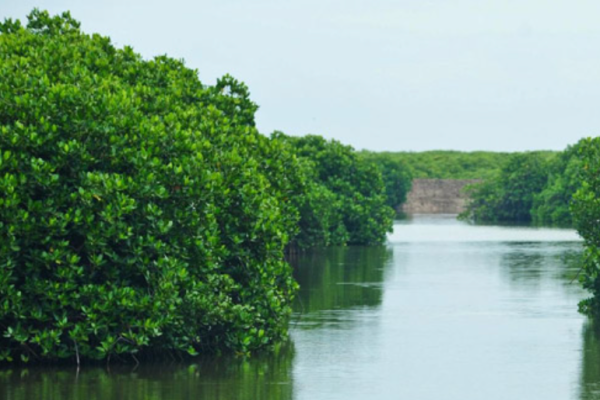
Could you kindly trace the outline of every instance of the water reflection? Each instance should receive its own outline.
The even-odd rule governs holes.
[[[319,321],[324,322],[319,312],[324,311],[334,315],[338,311],[361,308],[373,308],[381,305],[385,267],[391,261],[392,255],[391,249],[384,247],[339,247],[341,248],[325,249],[301,254],[291,261],[294,268],[296,278],[300,285],[300,291],[295,305],[296,319],[304,319],[302,326],[314,328],[321,326]],[[306,323],[309,319],[313,323]]]
[[[233,357],[207,358],[192,364],[173,363],[148,365],[140,365],[137,369],[130,365],[112,365],[109,370],[105,367],[83,367],[78,374],[75,368],[38,368],[0,370],[0,398],[8,400],[97,400],[118,399],[137,400],[182,399],[249,400],[262,399],[279,400],[292,399],[293,390],[292,371],[292,363],[294,356],[293,344],[289,343],[279,347],[275,352],[246,359]]]
[[[582,246],[579,242],[509,242],[501,244],[502,248],[500,249],[502,270],[508,273],[509,278],[516,283],[527,284],[538,286],[547,281],[578,284],[576,280],[578,272],[581,266]]]
[[[589,400],[600,399],[600,324],[591,322],[587,322],[582,329],[582,336],[583,344],[581,368],[581,387],[580,400]]]
[[[511,281],[530,286],[538,286],[540,283],[540,279],[546,270],[544,263],[548,257],[543,251],[538,243],[530,243],[526,242],[522,243],[509,243],[505,244],[506,250],[502,253],[501,260],[501,264],[504,268],[501,270],[508,273],[508,276]]]
[[[304,254],[293,263],[301,289],[296,305],[291,334],[299,351],[294,362],[294,376],[296,384],[295,399],[363,399],[364,390],[352,390],[359,387],[368,390],[377,384],[372,378],[373,374],[379,374],[381,366],[376,361],[383,350],[381,346],[381,311],[384,294],[384,282],[394,261],[392,249],[384,247],[371,248],[353,247],[323,250],[310,254]]]

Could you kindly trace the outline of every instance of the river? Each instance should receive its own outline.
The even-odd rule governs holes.
[[[295,305],[290,343],[278,347],[274,353],[256,356],[246,360],[231,357],[207,358],[189,364],[127,365],[76,369],[72,367],[50,368],[0,369],[0,398],[10,400],[42,399],[89,400],[122,399],[254,399],[285,400],[356,399],[467,400],[518,399],[537,400],[600,399],[600,336],[586,317],[577,313],[577,303],[586,296],[576,279],[582,245],[573,230],[525,227],[473,226],[446,216],[418,216],[411,219],[397,222],[386,246],[375,248],[356,247],[331,249],[303,254],[292,261],[302,288]]]

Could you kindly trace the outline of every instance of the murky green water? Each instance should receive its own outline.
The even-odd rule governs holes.
[[[281,347],[276,353],[245,360],[232,358],[204,359],[194,364],[147,365],[138,367],[82,368],[78,374],[74,368],[0,370],[0,399],[18,400],[31,399],[303,399],[311,400],[328,399],[487,399],[600,399],[600,333],[576,310],[577,302],[586,295],[574,280],[581,246],[575,233],[569,230],[508,227],[472,227],[447,217],[420,217],[398,223],[386,247],[335,249],[303,255],[294,260],[302,288],[291,329],[292,343]]]

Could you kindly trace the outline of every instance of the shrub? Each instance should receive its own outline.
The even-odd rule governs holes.
[[[471,187],[470,196],[471,198],[466,210],[460,217],[482,222],[531,222],[531,212],[534,196],[543,189],[547,181],[547,168],[548,162],[547,157],[543,154],[533,152],[531,153],[519,153],[512,155],[502,167],[496,177],[487,180]]]
[[[600,138],[589,138],[578,142],[581,147],[579,152],[582,165],[581,174],[582,184],[573,197],[571,209],[573,214],[573,222],[578,232],[584,240],[585,254],[582,279],[583,287],[591,292],[592,297],[580,303],[580,310],[589,315],[596,317],[600,316],[600,223],[600,167]]]
[[[388,153],[382,153],[360,152],[361,156],[365,157],[368,161],[374,163],[380,169],[385,187],[386,199],[386,204],[395,210],[399,209],[401,205],[405,202],[412,185],[412,175],[408,166],[405,162],[394,157]]]
[[[550,164],[548,182],[542,191],[534,196],[533,208],[531,212],[534,222],[538,224],[545,224],[567,226],[572,225],[572,218],[570,208],[573,195],[581,185],[582,181],[582,162],[580,156],[581,141],[571,147],[570,146]]]
[[[285,337],[291,299],[297,287],[283,258],[284,247],[296,231],[297,214],[289,199],[295,188],[285,179],[287,167],[294,168],[295,159],[254,129],[254,105],[249,99],[246,87],[227,75],[213,87],[203,86],[196,74],[181,62],[162,56],[146,62],[130,48],[116,49],[107,37],[83,34],[68,12],[56,17],[34,9],[26,26],[10,19],[0,25],[0,198],[0,360],[85,358],[100,359],[120,354],[232,350],[246,353]]]
[[[318,135],[309,135],[302,137],[285,136],[281,133],[276,133],[273,138],[288,143],[304,165],[306,185],[305,195],[294,199],[297,208],[300,212],[300,231],[294,242],[300,247],[339,245],[374,245],[383,243],[386,239],[386,233],[392,230],[394,210],[386,204],[386,194],[381,172],[375,164],[360,156],[352,147],[343,145],[335,140],[328,141]]]

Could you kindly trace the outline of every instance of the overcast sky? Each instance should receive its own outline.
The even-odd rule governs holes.
[[[23,18],[34,6],[55,13],[70,10],[85,32],[109,35],[117,46],[130,45],[147,59],[162,54],[185,59],[188,66],[198,70],[201,81],[212,85],[218,77],[228,72],[249,85],[253,100],[260,106],[257,116],[258,128],[265,134],[277,129],[295,135],[314,133],[339,140],[360,149],[400,151],[438,149],[514,151],[540,149],[561,149],[585,136],[596,136],[600,131],[600,0],[285,0],[160,0],[0,0],[0,17]]]

